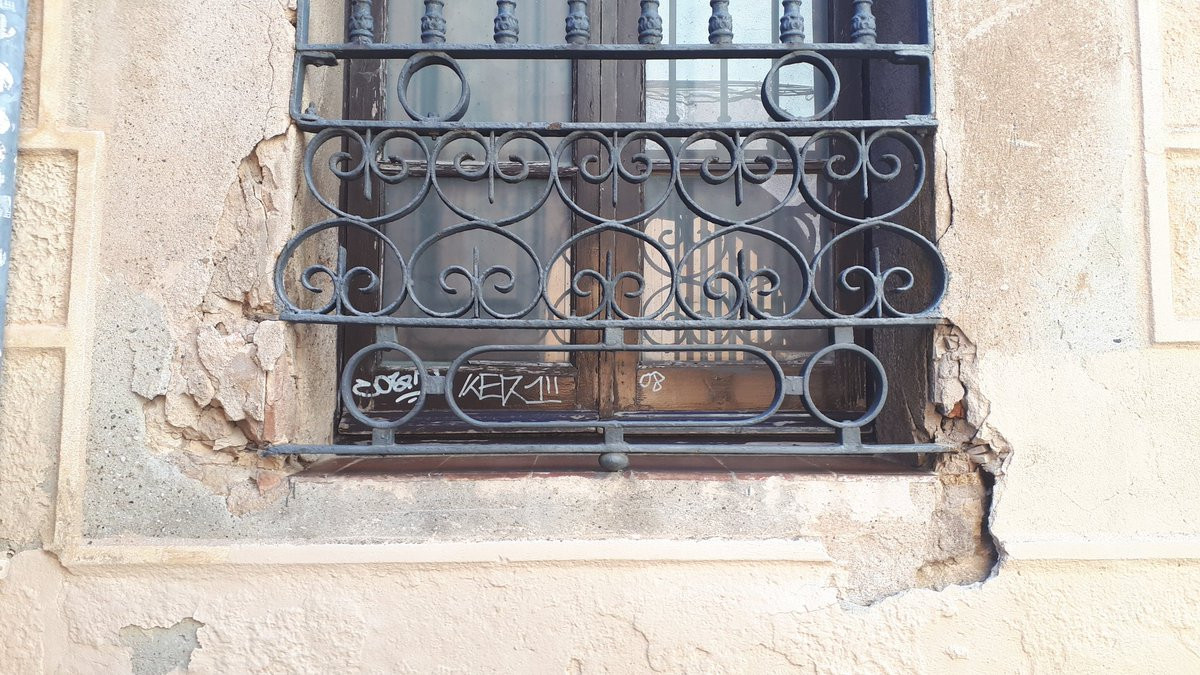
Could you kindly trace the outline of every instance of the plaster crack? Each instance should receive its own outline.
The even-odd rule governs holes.
[[[648,668],[654,672],[665,672],[662,668],[656,666],[653,661],[651,653],[651,641],[648,635],[637,624],[636,618],[632,618],[610,613],[603,613],[602,616],[627,624],[640,638],[644,645],[644,656]]]
[[[940,148],[940,153],[942,156],[942,179],[943,189],[945,196],[945,202],[948,207],[948,212],[947,223],[945,227],[936,237],[934,243],[939,246],[941,241],[956,224],[956,209],[953,192],[951,185],[948,168],[949,164],[946,157],[946,152],[944,148]]]
[[[760,641],[757,645],[767,651],[781,657],[790,665],[796,667],[804,667],[811,664],[795,660],[786,650],[779,649],[778,647]]]
[[[276,91],[277,81],[277,71],[274,59],[277,50],[277,46],[274,33],[275,23],[273,16],[256,4],[244,3],[242,6],[253,11],[262,17],[268,46],[268,51],[266,62],[270,72],[270,83],[267,91],[272,94]],[[278,106],[273,102],[273,98],[266,111],[262,125],[261,135],[264,139],[268,137],[271,126],[271,120]],[[280,8],[285,12],[285,22],[294,27],[294,23],[288,15],[289,9],[285,4],[279,3]]]

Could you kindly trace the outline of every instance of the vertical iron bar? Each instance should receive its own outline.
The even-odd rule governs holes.
[[[590,22],[588,16],[588,0],[568,0],[568,14],[566,18],[566,30],[565,37],[567,42],[571,44],[587,44],[590,39]]]
[[[497,13],[494,23],[494,41],[498,44],[517,44],[519,37],[519,23],[516,13],[516,0],[496,0]]]
[[[360,44],[371,44],[374,40],[374,22],[372,10],[372,0],[352,0],[348,25],[348,33],[350,42]]]
[[[864,448],[862,440],[862,429],[855,427],[839,429],[840,440],[847,452],[862,452]]]
[[[708,25],[709,29],[709,43],[714,44],[730,44],[733,39],[733,20],[729,10],[729,0],[710,0],[712,12]]]
[[[296,42],[298,46],[309,44],[310,7],[309,2],[302,1],[297,3],[296,28]]]
[[[772,34],[771,43],[782,42],[781,33],[783,22],[780,12],[779,4],[772,2]],[[771,90],[774,101],[781,101],[781,73],[776,70],[771,80]]]
[[[644,44],[661,44],[663,37],[663,26],[661,17],[659,13],[660,0],[641,0],[641,14],[638,21],[639,43]]]
[[[677,108],[678,87],[677,82],[677,62],[674,58],[668,61],[669,78],[668,87],[668,113],[666,119],[667,123],[676,123],[680,121]],[[669,44],[673,45],[677,43],[677,19],[678,9],[674,4],[670,7],[669,24]]]
[[[424,0],[425,10],[421,20],[421,38],[423,44],[438,44],[446,42],[446,34],[447,24],[444,15],[444,0]]]
[[[3,373],[3,337],[6,315],[6,303],[13,220],[13,207],[15,195],[17,148],[23,78],[28,5],[26,0],[17,0],[6,4],[0,16],[7,21],[8,29],[0,35],[0,68],[8,75],[0,85],[0,111],[10,123],[0,137],[0,206],[0,377]]]
[[[855,12],[851,20],[851,37],[854,42],[862,44],[875,44],[877,35],[876,22],[872,8],[874,0],[854,0]]]
[[[782,0],[784,13],[779,22],[781,42],[785,44],[798,44],[805,42],[805,29],[804,20],[801,14],[801,0]]]

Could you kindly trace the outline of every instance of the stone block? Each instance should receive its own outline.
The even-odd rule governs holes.
[[[1173,282],[1173,306],[1177,316],[1189,318],[1200,318],[1200,152],[1186,150],[1168,151],[1167,160],[1169,182],[1168,189],[1168,205],[1172,255],[1171,262]]]
[[[73,237],[76,164],[74,157],[64,152],[23,151],[18,158],[17,193],[15,201],[13,241],[8,309],[9,321],[18,324],[66,324],[71,264],[71,241]]]

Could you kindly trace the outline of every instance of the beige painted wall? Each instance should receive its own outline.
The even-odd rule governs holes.
[[[34,5],[41,31],[31,44],[29,101],[25,113],[4,384],[0,394],[0,544],[12,552],[0,565],[0,672],[151,672],[187,659],[195,672],[351,671],[820,672],[1197,672],[1200,666],[1200,456],[1192,448],[1200,427],[1194,383],[1200,380],[1200,266],[1194,196],[1200,187],[1200,72],[1189,58],[1200,32],[1188,19],[1191,0],[1031,0],[1008,3],[936,2],[940,244],[954,275],[944,311],[961,332],[939,344],[939,403],[965,402],[966,420],[944,434],[972,438],[998,475],[988,520],[1002,559],[988,578],[971,564],[986,533],[946,525],[982,521],[977,475],[962,458],[937,477],[866,480],[852,475],[684,488],[701,497],[664,504],[661,495],[681,484],[552,478],[467,483],[297,480],[294,463],[261,459],[240,449],[258,440],[316,440],[327,432],[326,370],[333,336],[271,322],[270,268],[275,253],[311,207],[297,200],[300,136],[287,125],[292,7],[265,0],[241,4],[45,0]],[[425,522],[401,519],[447,494],[497,513],[505,536],[450,536]],[[558,506],[582,498],[607,507],[621,527],[589,535]],[[795,525],[757,532],[736,521],[708,522],[704,502],[725,503]],[[654,521],[616,518],[631,499]]]

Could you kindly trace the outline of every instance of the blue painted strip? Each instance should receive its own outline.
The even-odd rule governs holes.
[[[27,24],[27,0],[0,0],[0,375],[3,374],[4,353],[3,328],[6,324],[6,311],[9,270],[12,265],[11,248],[16,175],[16,165]]]

